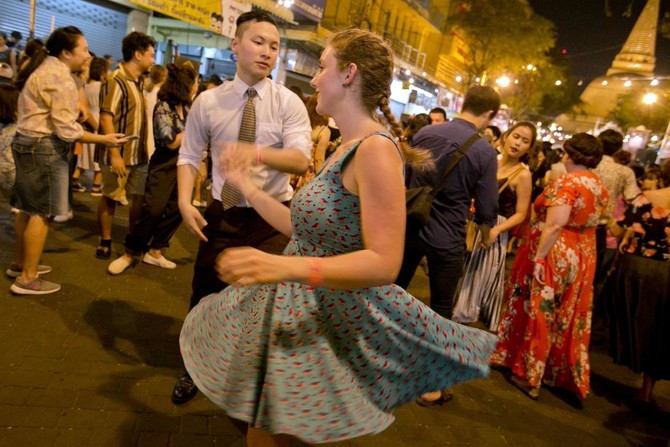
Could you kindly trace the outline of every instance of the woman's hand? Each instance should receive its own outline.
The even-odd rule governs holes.
[[[536,280],[542,285],[546,284],[545,283],[545,267],[546,269],[545,260],[543,259],[536,259],[534,262],[534,266],[533,275]]]
[[[102,135],[103,140],[103,144],[113,146],[121,146],[128,142],[128,138],[124,134],[120,133],[110,133]]]
[[[489,237],[485,244],[483,240],[480,242],[480,246],[485,249],[489,248],[497,239],[500,233],[500,229],[496,226],[492,227],[489,232]]]
[[[246,197],[256,188],[250,178],[249,171],[254,162],[257,153],[256,144],[240,143],[225,143],[220,160],[223,173],[225,176],[225,181],[234,186]]]
[[[290,258],[282,256],[269,254],[250,247],[239,247],[224,250],[217,258],[216,269],[219,278],[226,283],[235,286],[246,286],[255,284],[276,283],[289,278],[291,267],[291,263],[286,262]]]

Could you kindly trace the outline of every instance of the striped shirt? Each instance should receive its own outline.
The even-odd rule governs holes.
[[[137,135],[139,139],[131,140],[124,144],[121,150],[121,154],[127,167],[148,163],[147,136],[147,122],[145,98],[143,92],[142,79],[133,80],[122,61],[116,70],[109,76],[103,79],[100,92],[100,114],[108,113],[113,116],[114,131],[128,136]],[[96,161],[106,165],[110,164],[109,152],[106,146],[98,145]]]

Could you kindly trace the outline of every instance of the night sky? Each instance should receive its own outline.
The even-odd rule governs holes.
[[[556,27],[558,48],[565,48],[572,63],[574,77],[584,81],[584,87],[594,78],[605,74],[615,56],[621,49],[646,3],[646,0],[609,0],[612,17],[606,17],[605,10],[606,0],[529,0],[536,13],[552,21]],[[658,36],[656,46],[656,67],[655,74],[670,76],[670,40]],[[670,11],[670,0],[661,0],[660,18],[666,11]],[[628,18],[622,16],[632,1],[632,17]]]

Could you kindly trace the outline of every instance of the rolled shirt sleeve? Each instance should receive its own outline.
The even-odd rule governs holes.
[[[210,139],[207,131],[205,127],[205,95],[199,95],[193,103],[187,118],[185,127],[185,131],[179,151],[177,165],[189,165],[193,167],[197,170],[200,166],[204,149],[209,146]]]
[[[294,148],[300,150],[307,159],[311,160],[311,127],[306,108],[297,95],[292,94],[288,96],[288,105],[285,109],[286,113],[282,135],[284,148]]]

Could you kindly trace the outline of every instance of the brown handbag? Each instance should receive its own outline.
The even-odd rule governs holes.
[[[477,227],[473,220],[474,216],[474,199],[470,208],[470,218],[466,222],[466,240],[465,238],[466,248],[467,252],[472,252],[474,248]],[[499,194],[510,184],[511,180],[515,177],[524,169],[526,168],[522,165],[509,176],[508,177],[506,182],[499,188],[498,192]]]

